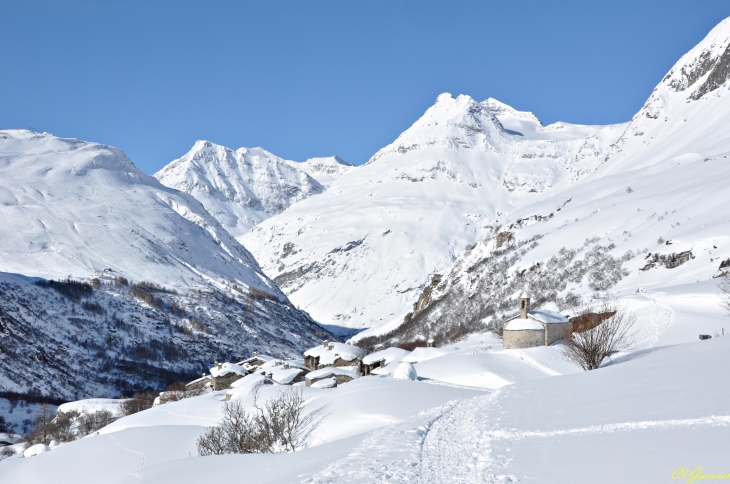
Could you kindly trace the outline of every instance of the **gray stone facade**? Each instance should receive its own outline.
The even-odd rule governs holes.
[[[545,330],[531,330],[527,329],[525,330],[518,330],[504,331],[503,338],[503,347],[506,349],[517,349],[541,346],[545,345]]]

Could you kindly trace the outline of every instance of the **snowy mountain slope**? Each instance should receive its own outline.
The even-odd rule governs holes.
[[[730,149],[730,135],[726,128],[730,120],[730,98],[728,94],[730,74],[730,19],[725,19],[713,29],[706,37],[679,60],[657,86],[645,104],[632,120],[628,128],[610,152],[606,162],[597,175],[637,169],[660,163],[672,163],[724,156]]]
[[[628,293],[650,288],[654,290],[704,281],[722,275],[730,255],[730,221],[726,208],[730,202],[726,187],[730,176],[730,142],[726,127],[730,112],[729,95],[725,83],[698,98],[690,88],[673,93],[674,85],[684,86],[676,79],[693,79],[701,87],[705,79],[713,79],[713,65],[712,49],[724,52],[730,44],[730,23],[726,20],[678,62],[657,88],[600,167],[577,184],[536,202],[519,208],[500,219],[501,227],[466,252],[440,280],[426,288],[407,320],[407,327],[395,331],[398,321],[373,328],[363,336],[392,332],[391,337],[424,339],[438,335],[449,340],[455,321],[477,330],[514,312],[517,294],[525,287],[535,296],[537,305],[556,301],[561,309],[567,309],[578,296],[606,290]],[[647,116],[656,99],[668,99],[660,117]],[[505,236],[513,237],[505,244]]]
[[[235,237],[239,237],[263,220],[284,210],[293,203],[323,191],[323,186],[304,169],[297,169],[296,163],[284,160],[261,148],[241,148],[234,150],[206,141],[197,141],[191,150],[182,157],[168,164],[154,176],[164,185],[192,195]],[[326,168],[337,164],[325,160],[306,165],[308,171],[326,173]]]
[[[194,198],[164,186],[135,167],[122,152],[112,147],[23,130],[0,131],[0,281],[4,287],[0,295],[0,389],[22,393],[35,389],[55,398],[79,395],[112,396],[130,387],[166,386],[170,380],[196,374],[221,352],[242,355],[253,349],[267,349],[273,353],[294,354],[328,336],[309,316],[295,309],[277,287],[260,270],[254,258]],[[50,279],[112,280],[118,277],[137,284],[138,297],[119,298],[102,290],[88,300],[60,300],[56,290],[33,285],[31,280],[13,274]],[[219,301],[237,297],[242,304],[216,310]],[[78,308],[82,302],[92,304],[91,311]],[[207,327],[211,336],[195,335]]]
[[[115,285],[109,278],[94,288],[63,285],[48,285],[46,280],[0,273],[0,392],[43,395],[54,399],[71,400],[94,397],[114,397],[150,388],[163,389],[173,381],[190,381],[206,371],[214,360],[239,360],[256,350],[282,357],[297,356],[330,335],[309,318],[292,307],[288,301],[255,293],[226,293],[216,290],[180,292],[144,285]]]
[[[221,287],[234,283],[278,294],[277,288],[263,275],[251,254],[223,229],[194,198],[164,186],[138,169],[120,150],[103,145],[23,130],[5,130],[0,135],[0,271],[50,278],[69,277],[85,278],[98,276],[103,273],[178,287],[214,286]]]
[[[324,193],[295,204],[284,212],[265,221],[241,238],[263,267],[296,304],[310,312],[320,323],[362,328],[394,317],[401,319],[417,297],[429,275],[449,267],[464,247],[480,239],[502,215],[572,184],[600,164],[602,152],[621,134],[621,126],[593,127],[562,124],[544,127],[533,117],[522,114],[492,99],[480,104],[469,97],[443,94],[427,112],[395,141],[375,154],[367,164],[342,176]]]
[[[302,163],[294,162],[288,162],[296,169],[309,175],[325,187],[328,187],[341,176],[355,168],[354,165],[336,156],[330,157],[322,157],[309,159]]]

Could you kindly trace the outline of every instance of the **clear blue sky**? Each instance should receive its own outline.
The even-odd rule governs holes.
[[[479,100],[492,96],[519,109],[533,111],[545,124],[559,120],[580,123],[627,122],[676,60],[730,13],[729,1],[524,2],[450,1],[259,1],[7,1],[0,1],[0,128],[30,127],[62,136],[98,141],[119,147],[149,174],[188,151],[196,139],[207,139],[233,148],[261,146],[284,158],[299,160],[336,154],[359,165],[407,128],[444,92],[468,94]]]

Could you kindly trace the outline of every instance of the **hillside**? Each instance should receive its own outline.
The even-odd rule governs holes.
[[[254,258],[193,197],[164,186],[138,169],[121,151],[107,146],[23,130],[0,131],[0,255],[0,360],[0,390],[24,393],[33,390],[57,398],[84,396],[111,396],[132,388],[165,386],[172,380],[196,375],[218,356],[245,356],[255,348],[282,355],[293,354],[328,336],[308,315],[297,310],[260,269]],[[88,282],[98,280],[97,288],[74,299],[63,296],[47,282],[69,278]],[[122,289],[108,284],[116,280],[134,284],[139,290],[135,297],[124,282]]]
[[[390,319],[402,320],[432,274],[448,269],[467,246],[482,238],[515,210],[573,185],[597,168],[606,150],[621,134],[625,126],[582,126],[565,123],[543,126],[532,114],[519,112],[493,99],[480,103],[469,97],[443,94],[431,108],[395,141],[375,154],[367,164],[342,176],[322,194],[297,203],[284,212],[259,224],[241,239],[256,256],[265,271],[297,305],[311,313],[321,323],[361,329]]]

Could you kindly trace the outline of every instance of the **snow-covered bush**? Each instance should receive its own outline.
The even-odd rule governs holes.
[[[197,441],[198,452],[200,456],[234,453],[270,453],[295,451],[306,447],[314,431],[320,424],[325,415],[323,407],[307,413],[304,408],[306,402],[302,391],[291,387],[260,404],[258,388],[253,391],[253,408],[247,409],[240,400],[234,400],[223,403],[223,419],[220,425],[211,427],[200,436]]]

